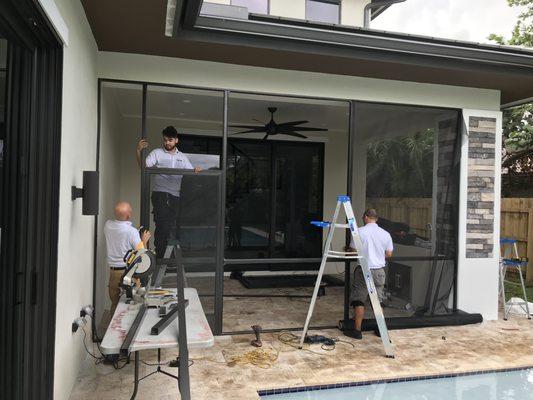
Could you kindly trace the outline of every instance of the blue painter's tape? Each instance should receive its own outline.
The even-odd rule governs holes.
[[[337,199],[339,200],[337,201],[340,201],[344,203],[344,202],[348,202],[350,201],[350,197],[346,195],[339,195]]]
[[[331,223],[326,221],[311,221],[310,223],[313,225],[323,228],[329,227]]]

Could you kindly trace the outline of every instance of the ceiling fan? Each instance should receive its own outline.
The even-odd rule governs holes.
[[[262,126],[253,125],[230,125],[230,127],[245,128],[245,131],[234,133],[234,135],[249,133],[265,133],[263,139],[267,139],[270,136],[281,134],[306,139],[308,137],[298,132],[309,132],[328,131],[328,129],[320,128],[298,126],[310,122],[306,120],[295,121],[280,123],[279,124],[274,121],[274,114],[278,109],[275,107],[268,107],[268,110],[271,114],[271,120],[266,124],[256,119],[252,119],[263,124]]]

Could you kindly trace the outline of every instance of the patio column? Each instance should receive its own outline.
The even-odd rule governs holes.
[[[459,222],[458,265],[458,307],[464,311],[481,313],[485,319],[496,319],[498,315],[498,281],[500,206],[500,192],[502,119],[501,112],[497,111],[463,110],[463,129],[462,136]]]

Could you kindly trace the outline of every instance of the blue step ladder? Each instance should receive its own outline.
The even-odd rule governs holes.
[[[502,254],[500,258],[500,295],[502,296],[503,314],[503,319],[507,320],[511,308],[516,305],[521,307],[526,313],[528,319],[531,319],[531,317],[524,280],[522,273],[522,267],[527,269],[528,260],[519,258],[516,240],[511,238],[501,238],[500,243],[500,247]],[[520,278],[520,284],[524,297],[524,301],[506,303],[505,292],[505,283],[516,285],[518,285],[518,283],[506,280],[505,278],[509,268],[513,268],[517,271]]]
[[[342,195],[337,197],[337,205],[331,222],[321,221],[312,221],[311,224],[321,228],[328,228],[327,238],[324,247],[323,254],[306,320],[299,345],[300,350],[302,348],[306,337],[310,322],[314,309],[325,267],[329,259],[358,259],[362,269],[373,310],[383,344],[386,356],[390,358],[394,358],[394,350],[390,340],[382,308],[380,304],[375,286],[358,230],[355,218],[349,196]],[[335,230],[339,228],[344,229],[349,229],[355,246],[356,252],[345,252],[335,251],[331,249],[331,245]],[[336,223],[342,206],[345,212],[347,223]]]

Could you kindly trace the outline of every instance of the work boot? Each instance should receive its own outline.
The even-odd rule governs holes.
[[[362,333],[360,330],[350,329],[345,329],[343,333],[345,334],[343,335],[350,337],[354,339],[361,340],[362,338]]]

